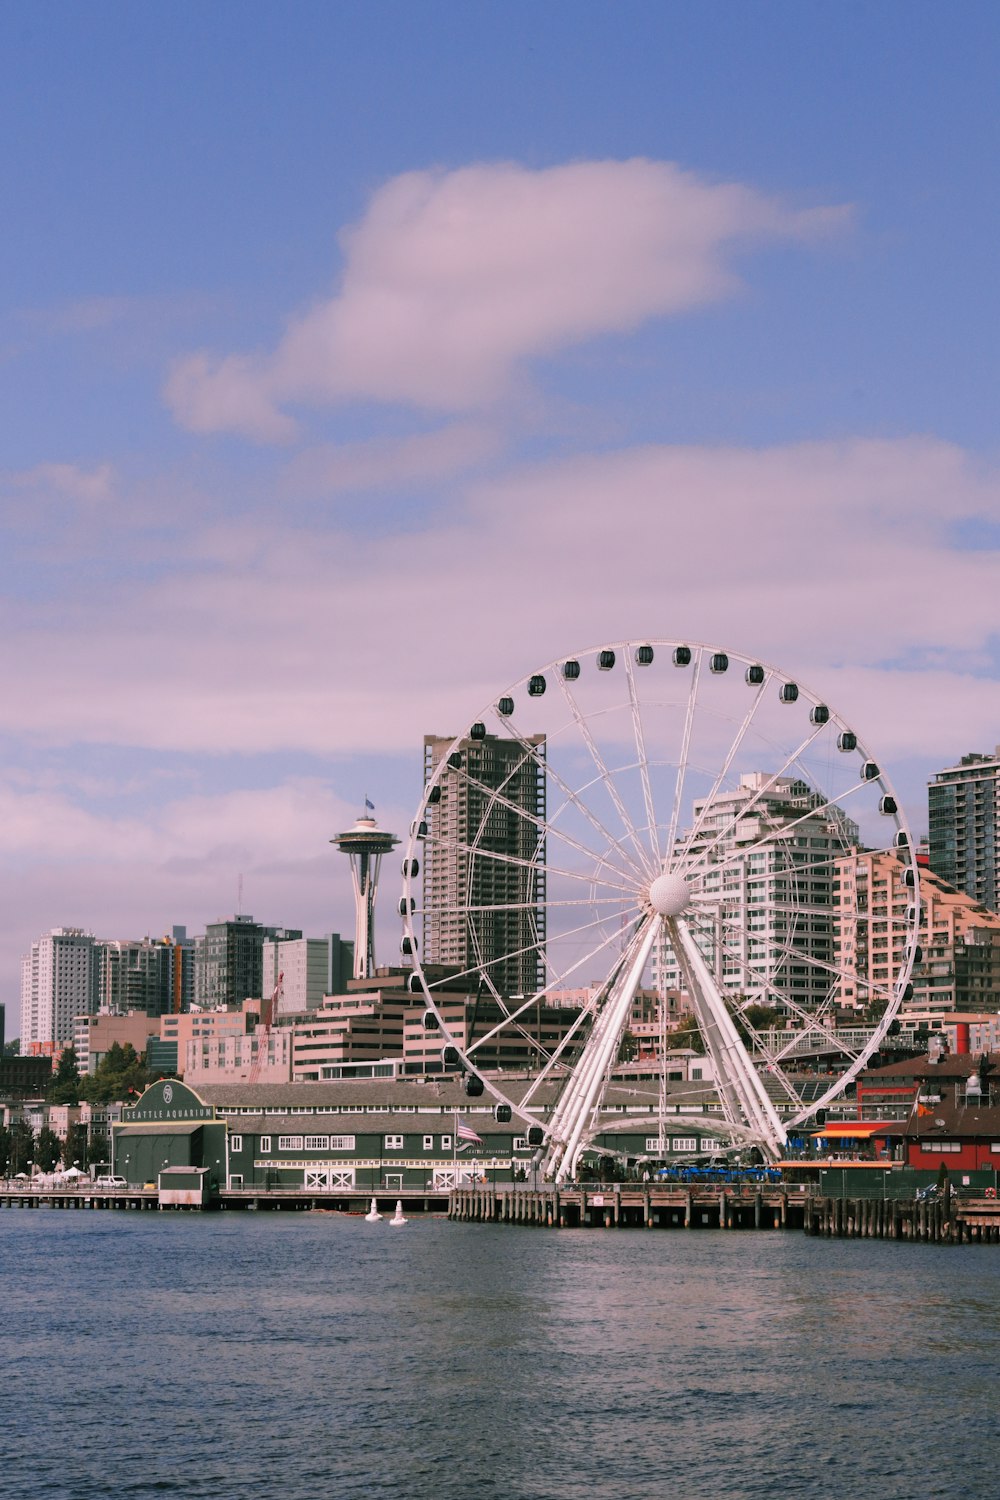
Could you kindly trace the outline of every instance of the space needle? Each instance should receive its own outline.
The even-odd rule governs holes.
[[[400,841],[397,836],[379,828],[374,817],[374,805],[365,797],[365,811],[351,828],[329,840],[349,856],[356,903],[356,918],[354,952],[354,979],[370,979],[375,972],[374,931],[374,910],[381,856],[390,852]]]

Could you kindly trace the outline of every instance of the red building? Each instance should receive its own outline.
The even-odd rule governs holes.
[[[859,1119],[865,1121],[905,1120],[917,1109],[919,1097],[927,1104],[954,1098],[957,1090],[964,1095],[969,1078],[979,1076],[980,1060],[968,1054],[947,1054],[934,1062],[924,1055],[863,1072],[857,1080],[856,1093]],[[986,1096],[992,1091],[1000,1104],[1000,1055],[992,1053],[983,1092]]]
[[[914,1168],[939,1170],[943,1163],[950,1174],[980,1170],[997,1170],[1000,1166],[1000,1091],[980,1093],[960,1082],[942,1087],[936,1096],[923,1091],[917,1095],[916,1104],[903,1132],[906,1165]]]

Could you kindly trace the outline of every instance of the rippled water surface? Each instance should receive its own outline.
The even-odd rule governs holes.
[[[222,1500],[309,1500],[392,1495],[411,1500],[526,1500],[754,1497],[995,1500],[1000,1490],[992,1453],[1000,1387],[1000,1248],[818,1241],[776,1232],[558,1231],[413,1220],[402,1230],[331,1215],[63,1213],[0,1212],[3,1384],[0,1396],[0,1495],[32,1500],[173,1496]]]

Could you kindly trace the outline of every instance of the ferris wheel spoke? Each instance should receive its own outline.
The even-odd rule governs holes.
[[[601,780],[621,820],[627,836],[635,849],[638,860],[637,874],[649,878],[654,872],[650,862],[651,850],[645,847],[621,796],[616,783],[597,744],[586,718],[581,712],[574,695],[568,686],[565,677],[560,674],[559,684],[568,706]]]
[[[835,983],[844,982],[853,984],[858,979],[857,970],[834,963],[810,954],[801,957],[801,961],[809,964],[810,968],[829,974]],[[877,991],[877,998],[890,998],[892,993],[892,985],[870,984],[865,985],[869,990]],[[792,951],[798,954],[798,949]]]
[[[567,804],[572,805],[607,843],[609,847],[615,849],[632,870],[637,880],[642,881],[648,879],[648,871],[637,863],[622,841],[610,832],[582,797],[578,789],[574,789],[560,774],[545,755],[541,754],[524,735],[519,732],[511,720],[500,720],[527,755],[542,771],[545,777],[557,787],[563,795]]]
[[[786,941],[779,946],[774,937],[768,937],[769,950],[779,960],[773,967],[779,967],[785,961],[796,962],[829,976],[835,981],[850,980],[854,977],[853,971],[820,958],[805,948]],[[719,933],[719,927],[724,932],[733,925],[733,919],[723,916],[718,926],[709,924],[706,914],[698,913],[702,924],[699,929],[705,938],[716,941],[727,956],[739,957],[739,950],[723,940]],[[770,912],[780,915],[791,915],[796,921],[804,916],[800,910],[788,908],[769,907]],[[799,934],[803,941],[815,937],[825,937],[823,933],[810,933],[803,928]],[[743,961],[740,956],[740,963],[755,975],[761,973],[749,960]]]
[[[436,904],[433,908],[415,904],[412,915],[417,917],[434,912],[447,915],[502,914],[508,912],[548,910],[560,908],[593,908],[597,902],[591,897],[547,900],[542,902],[527,901],[523,902],[507,901],[490,904],[468,905]],[[617,911],[605,912],[605,920],[613,920]],[[615,898],[603,898],[603,904],[610,904]]]
[[[594,871],[574,871],[522,856],[511,855],[505,851],[492,850],[460,840],[447,839],[429,832],[425,842],[437,848],[473,856],[478,860],[489,860],[497,863],[591,884],[595,882],[605,888],[620,891],[634,897],[636,893],[635,886],[614,882],[605,877],[596,875]]]
[[[860,1049],[856,1050],[845,1043],[842,1034],[828,1024],[824,1012],[814,1013],[786,996],[785,1002],[786,1008],[802,1023],[803,1031],[800,1035],[818,1034],[826,1038],[838,1055],[848,1057],[853,1063],[860,1055]],[[795,1041],[790,1041],[773,1053],[762,1045],[762,1049],[774,1062],[780,1062],[794,1053]]]
[[[802,863],[799,862],[797,851],[788,854],[788,863],[777,868],[773,873],[776,878],[794,877],[827,873],[833,879],[836,875],[836,861],[849,857],[850,845],[838,850],[831,850],[826,854]]]
[[[788,836],[793,830],[812,819],[821,817],[833,808],[843,813],[842,803],[850,796],[863,789],[866,783],[860,781],[835,797],[819,801],[805,810],[796,818],[773,827],[759,839],[754,842],[739,846],[730,856],[708,866],[713,875],[720,874],[765,848],[787,843]],[[778,873],[789,874],[795,869],[793,862]],[[845,856],[851,845],[845,840],[840,853]],[[691,868],[690,873],[705,868],[703,863]],[[727,827],[727,832],[733,829],[737,820]],[[746,809],[742,809],[739,817],[745,816]]]
[[[660,919],[650,912],[638,921],[624,953],[603,993],[603,1004],[595,1008],[595,1020],[577,1064],[550,1117],[549,1126],[550,1152],[547,1169],[559,1183],[572,1175],[587,1127],[597,1105],[602,1083],[612,1063],[635,993],[652,950]]]
[[[549,819],[527,811],[508,798],[470,775],[463,769],[459,773],[468,786],[485,795],[487,802],[480,821],[481,828],[485,826],[492,807],[498,805],[516,813],[526,822],[545,832],[546,837],[552,836],[589,860],[597,859],[603,860],[604,856],[575,838],[559,826],[556,819]],[[625,851],[621,851],[626,859]]]
[[[713,934],[723,954],[752,980],[754,989],[762,990],[780,1003],[781,1007],[791,1011],[803,1024],[820,1033],[835,1044],[838,1052],[854,1061],[859,1054],[837,1038],[836,1032],[826,1025],[823,1015],[835,993],[838,978],[848,977],[848,972],[817,960],[794,948],[780,950],[779,969],[785,960],[796,961],[835,977],[825,1000],[815,1009],[801,1003],[786,989],[780,988],[767,974],[742,955],[738,949]],[[770,1062],[775,1063],[785,1054],[771,1054],[761,1042],[762,1050]],[[742,1015],[744,1007],[736,1007],[736,1012]],[[744,1005],[757,1003],[750,997]],[[760,1034],[754,1030],[755,1037],[760,1043]],[[745,1020],[748,1030],[753,1030]]]
[[[634,666],[630,651],[625,652],[626,675],[637,757],[639,766],[650,841],[655,867],[659,869],[661,862],[658,829],[652,791],[641,711],[636,686]]]
[[[824,726],[817,726],[787,759],[778,770],[770,775],[745,803],[741,804],[738,813],[723,827],[706,847],[698,852],[698,856],[689,864],[684,864],[684,873],[689,876],[697,873],[704,869],[713,851],[734,831],[739,820],[743,818],[759,804],[822,732]],[[685,852],[690,851],[691,841],[687,838],[684,845]]]
[[[484,975],[487,969],[500,966],[512,960],[538,951],[540,944],[544,942],[544,938],[533,943],[491,959],[485,964],[478,963],[455,973],[450,973],[434,983],[425,979],[428,989],[434,989],[453,984],[455,980],[476,975]],[[611,944],[621,941],[622,933],[616,930],[587,954],[563,972],[557,977],[562,981]],[[590,922],[579,926],[559,935],[560,941],[579,936],[588,931],[607,925],[608,918],[601,915]],[[558,986],[555,981],[534,993],[524,1002],[529,1006]]]
[[[590,1012],[584,1006],[571,1023],[565,1034],[553,1050],[541,1049],[546,1059],[542,1069],[522,1096],[522,1103],[533,1097],[539,1084],[547,1078],[574,1040],[579,1030],[590,1018]],[[522,1035],[531,1036],[520,1019],[541,1002],[535,996],[520,1006],[507,1017],[497,1023],[467,1048],[466,1055],[471,1058],[475,1053],[512,1026],[516,1026]]]
[[[674,857],[689,757],[704,650],[699,648],[694,663],[685,716],[679,760],[675,778],[674,797],[663,869],[669,870],[674,867]]]
[[[732,742],[721,767],[695,821],[691,831],[686,837],[685,843],[689,846],[697,837],[709,810],[725,784],[733,763],[752,725],[755,715],[763,700],[765,690],[774,675],[768,670],[753,696],[750,708],[744,718]]]
[[[784,1128],[740,1037],[717,981],[711,972],[696,938],[683,918],[666,916],[664,920],[670,945],[678,964],[715,1070],[721,1104],[729,1124],[736,1125],[745,1120],[757,1135],[763,1149],[777,1157],[785,1139]]]
[[[542,1065],[545,1069],[552,1063],[553,1055],[547,1047],[543,1045],[539,1037],[534,1036],[518,1015],[507,1013],[502,1021],[494,1026],[480,1037],[471,1037],[465,1049],[466,1060],[474,1060],[475,1054],[498,1036],[508,1033],[526,1042],[534,1055],[544,1060]],[[562,1039],[557,1047],[557,1051],[562,1047]],[[501,1000],[501,1007],[505,1009]]]

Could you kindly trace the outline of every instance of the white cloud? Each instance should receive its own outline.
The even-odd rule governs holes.
[[[0,475],[0,489],[20,493],[57,496],[87,506],[95,506],[109,499],[113,492],[114,469],[107,463],[88,469],[70,463],[46,462],[25,470]]]
[[[129,583],[73,606],[61,599],[49,619],[7,611],[0,685],[8,730],[61,744],[73,738],[195,751],[413,751],[423,733],[458,726],[512,680],[562,652],[629,635],[687,635],[760,654],[823,690],[829,671],[853,680],[896,660],[929,661],[934,690],[968,675],[996,628],[997,555],[951,550],[947,527],[961,515],[1000,515],[1000,480],[980,472],[949,444],[920,440],[806,445],[766,450],[649,447],[530,468],[477,484],[462,507],[406,536],[302,529],[246,519],[193,532],[175,573],[140,587]],[[929,716],[911,726],[885,689],[871,702],[873,742],[894,744],[919,732],[929,753],[953,741],[958,728]],[[919,691],[920,672],[893,676],[902,696]]]
[[[204,351],[181,360],[172,371],[165,395],[179,422],[198,432],[230,430],[267,441],[287,441],[297,429],[283,407],[291,403],[324,404],[357,397],[433,410],[466,412],[505,396],[513,373],[525,362],[602,334],[631,331],[647,321],[726,297],[737,283],[730,262],[735,252],[752,240],[809,240],[842,226],[850,214],[844,207],[795,210],[739,184],[709,182],[670,163],[639,160],[581,162],[533,172],[515,164],[474,166],[451,172],[411,172],[391,180],[373,196],[363,221],[342,235],[345,267],[339,292],[293,321],[274,353],[213,358]]]
[[[498,431],[483,424],[463,423],[397,440],[383,439],[316,448],[303,453],[291,466],[286,488],[317,491],[325,495],[351,489],[376,489],[392,486],[410,489],[430,481],[442,482],[495,456],[501,449],[501,436]]]
[[[7,880],[0,920],[0,971],[8,976],[8,994],[19,957],[37,934],[57,925],[80,925],[104,937],[156,936],[183,922],[193,934],[210,921],[235,911],[239,880],[243,878],[244,908],[271,925],[299,925],[312,937],[334,929],[352,935],[354,906],[346,858],[328,844],[333,835],[354,823],[358,808],[324,783],[303,778],[267,787],[215,796],[193,796],[158,802],[145,816],[127,817],[81,809],[70,791],[58,792],[42,774],[35,788],[0,779],[0,867],[17,875]],[[383,903],[381,956],[390,962],[395,944],[390,897]],[[387,806],[379,808],[386,827],[404,827],[411,811]],[[17,1029],[16,1005],[8,1008],[8,1029]]]
[[[762,449],[651,446],[520,468],[467,487],[464,500],[405,536],[325,529],[321,516],[306,528],[245,515],[192,527],[172,572],[139,583],[129,578],[73,601],[61,595],[1,613],[0,694],[9,736],[62,747],[79,742],[198,753],[312,752],[334,765],[343,754],[399,755],[417,798],[422,734],[457,732],[514,680],[561,655],[629,636],[695,639],[760,656],[802,680],[845,715],[886,768],[921,758],[928,772],[998,740],[998,686],[987,677],[1000,581],[1000,553],[954,550],[949,527],[962,517],[1000,518],[1000,477],[946,442],[913,440],[812,444]],[[356,810],[318,781],[281,779],[275,785],[216,797],[178,797],[165,781],[147,799],[132,788],[122,816],[88,812],[88,797],[108,805],[107,785],[61,788],[38,773],[0,787],[0,853],[17,873],[0,927],[10,966],[34,931],[65,921],[138,933],[171,920],[197,924],[233,905],[237,875],[246,874],[249,909],[318,930],[349,919],[349,900],[325,860],[326,841]],[[382,807],[377,771],[370,787],[386,825],[403,831],[414,809]]]

